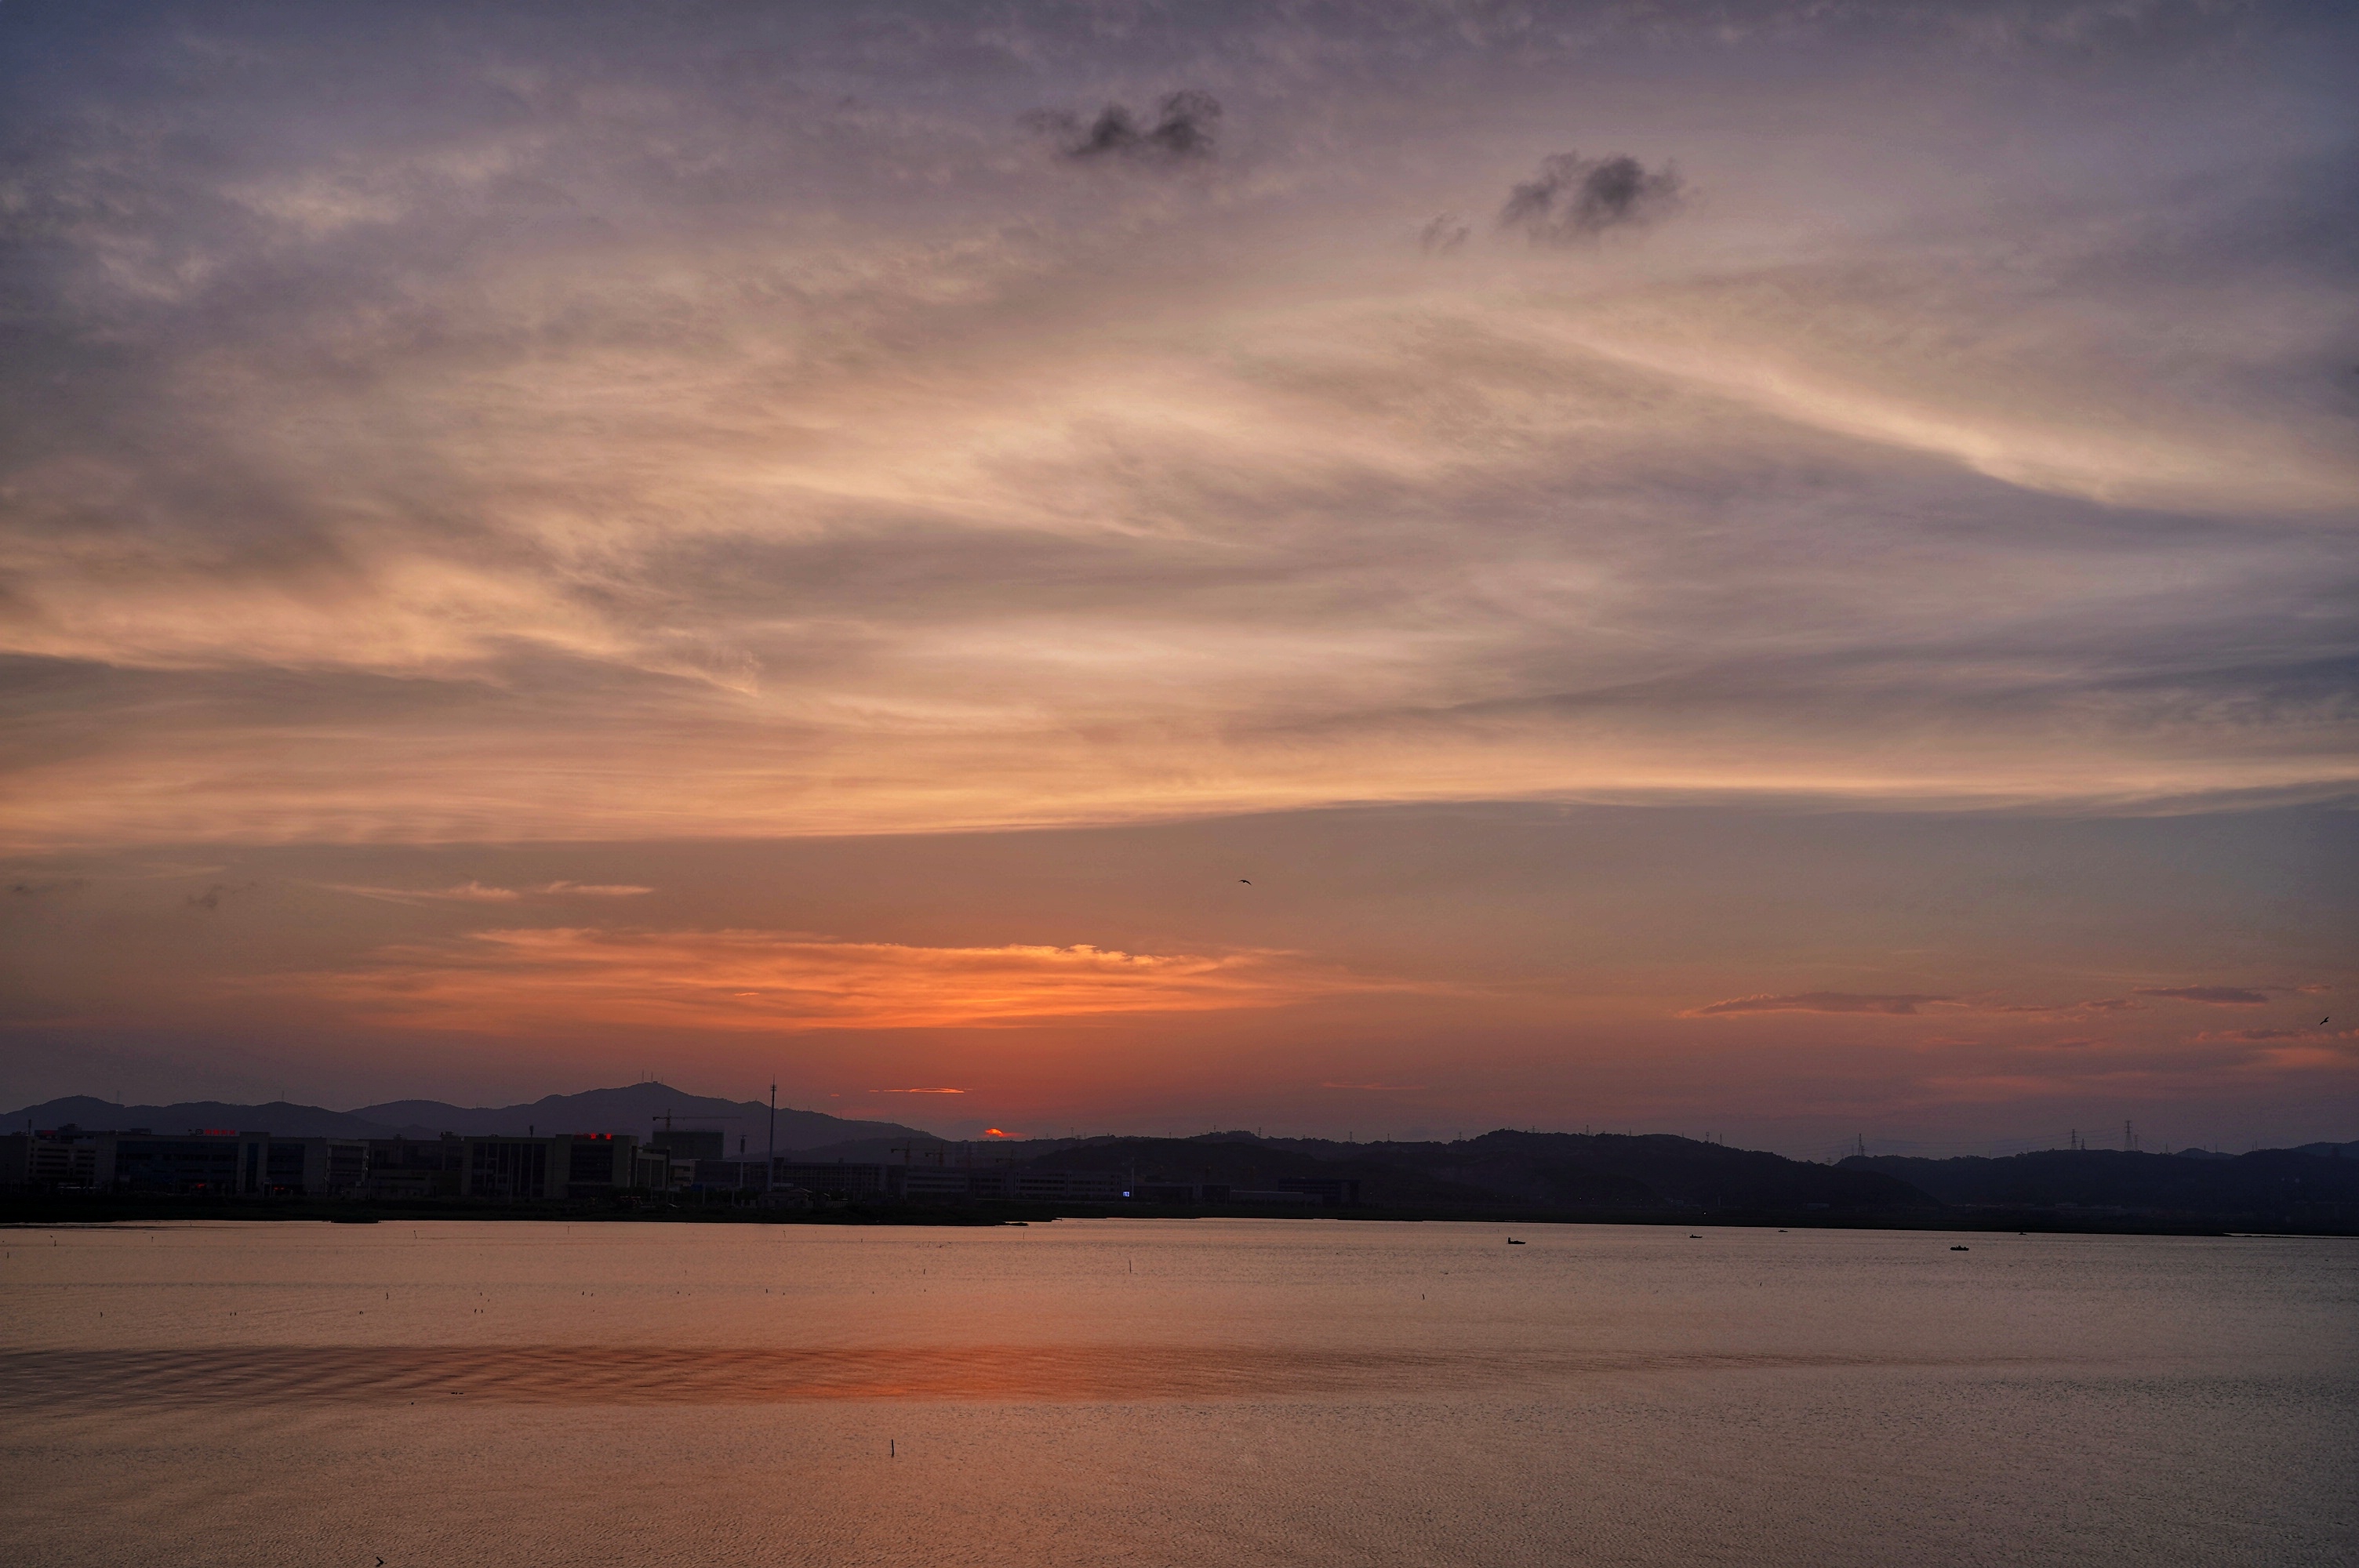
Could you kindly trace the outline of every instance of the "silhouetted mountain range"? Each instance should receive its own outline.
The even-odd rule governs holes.
[[[777,1111],[777,1149],[810,1159],[863,1162],[976,1158],[1044,1169],[1117,1172],[1143,1182],[1211,1183],[1254,1190],[1301,1177],[1350,1177],[1369,1206],[1425,1211],[1511,1207],[1550,1210],[1920,1213],[1947,1208],[2127,1213],[2256,1227],[2276,1224],[2344,1225],[2359,1218],[2359,1143],[2318,1143],[2240,1156],[2056,1150],[1999,1158],[1852,1157],[1829,1166],[1669,1135],[1587,1135],[1498,1131],[1452,1142],[1348,1142],[1312,1139],[1265,1139],[1241,1130],[1182,1139],[1121,1137],[1031,1140],[960,1146],[910,1127],[783,1107]],[[378,1137],[577,1132],[648,1133],[667,1114],[685,1127],[722,1127],[733,1151],[759,1152],[767,1142],[769,1108],[643,1083],[499,1108],[462,1108],[428,1099],[387,1102],[342,1112],[281,1101],[252,1106],[211,1101],[127,1107],[83,1096],[57,1099],[10,1113],[0,1127],[266,1130],[288,1136]]]
[[[1895,1156],[1855,1156],[1841,1162],[1840,1169],[1878,1173],[1905,1182],[1947,1205],[2034,1210],[2077,1208],[2201,1217],[2250,1226],[2359,1219],[2359,1145],[2325,1143],[2225,1157],[2197,1152],[2172,1154],[2100,1150],[2047,1151],[1998,1158],[1924,1159]]]
[[[1452,1142],[1351,1142],[1310,1139],[1266,1139],[1237,1130],[1181,1139],[1120,1137],[1040,1140],[959,1146],[929,1140],[953,1162],[970,1158],[1045,1170],[1112,1172],[1147,1183],[1216,1184],[1234,1188],[1268,1188],[1296,1176],[1357,1180],[1364,1204],[1386,1208],[1437,1210],[1465,1207],[1566,1209],[1929,1210],[1940,1206],[1902,1181],[1668,1135],[1584,1135],[1499,1131]],[[924,1158],[924,1149],[904,1153],[908,1140],[860,1139],[804,1152],[806,1160],[866,1162]]]
[[[765,1148],[770,1108],[760,1101],[735,1102],[695,1095],[653,1082],[567,1095],[551,1095],[531,1103],[497,1108],[463,1108],[432,1100],[400,1100],[340,1111],[281,1101],[255,1106],[210,1101],[128,1107],[88,1097],[68,1097],[19,1109],[0,1119],[0,1130],[74,1126],[94,1130],[146,1129],[175,1134],[200,1128],[267,1131],[289,1137],[434,1137],[445,1132],[510,1135],[584,1132],[647,1134],[669,1113],[683,1127],[722,1127],[733,1141],[743,1137],[750,1152]],[[777,1112],[777,1147],[784,1152],[854,1139],[930,1140],[933,1136],[896,1123],[853,1119],[781,1106]]]
[[[1297,1177],[1347,1177],[1358,1181],[1364,1204],[1382,1208],[1435,1211],[1513,1207],[1562,1211],[1693,1211],[1925,1217],[1945,1208],[2048,1212],[2050,1220],[2126,1214],[2178,1225],[2344,1227],[2359,1218],[2359,1144],[2322,1144],[2237,1156],[2059,1151],[1998,1159],[1853,1158],[1831,1166],[1668,1135],[1584,1135],[1499,1131],[1453,1142],[1343,1142],[1221,1132],[1183,1139],[1112,1137],[1013,1142],[960,1153],[1046,1170],[1115,1172],[1144,1183],[1207,1183],[1266,1189]],[[806,1159],[875,1161],[911,1157],[886,1140],[865,1139],[810,1151]]]
[[[1025,1145],[1004,1146],[1004,1157],[1043,1168],[1119,1172],[1143,1181],[1209,1182],[1246,1188],[1270,1186],[1293,1176],[1356,1179],[1364,1204],[1388,1208],[1522,1207],[1553,1209],[1925,1210],[1940,1206],[1903,1181],[1668,1135],[1585,1135],[1499,1131],[1453,1142],[1350,1143],[1319,1140],[1266,1140],[1241,1130],[1185,1139],[1112,1138],[1066,1141],[1037,1154]]]

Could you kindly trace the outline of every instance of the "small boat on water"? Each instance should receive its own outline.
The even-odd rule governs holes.
[[[1970,1250],[1970,1247],[1963,1245],[1953,1245],[1950,1249],[1955,1252],[1964,1252]]]
[[[1523,1240],[1510,1237],[1506,1238],[1506,1244],[1512,1246],[1527,1244]]]

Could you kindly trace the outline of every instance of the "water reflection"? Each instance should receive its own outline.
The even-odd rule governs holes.
[[[1052,1347],[1020,1346],[711,1349],[635,1346],[275,1346],[0,1353],[0,1400],[93,1403],[410,1400],[458,1396],[517,1403],[753,1404],[810,1400],[1182,1400],[1467,1392],[1582,1375],[1899,1365],[1869,1356],[1741,1354],[1481,1353],[1318,1350],[1117,1345]],[[2030,1365],[2023,1357],[1940,1363],[1947,1366]]]

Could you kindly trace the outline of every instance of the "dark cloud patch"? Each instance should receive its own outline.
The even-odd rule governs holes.
[[[1462,247],[1470,236],[1472,227],[1457,213],[1446,212],[1435,217],[1424,226],[1419,234],[1419,247],[1428,254],[1446,254]]]
[[[187,902],[190,906],[217,912],[221,905],[223,895],[229,891],[224,884],[215,883],[207,888],[202,893],[188,895]]]
[[[1627,154],[1587,158],[1573,151],[1544,158],[1536,178],[1515,185],[1498,217],[1500,227],[1521,231],[1536,243],[1564,244],[1593,239],[1614,228],[1643,225],[1670,212],[1679,205],[1684,186],[1669,164],[1653,172]]]
[[[2140,988],[2136,994],[2214,1005],[2239,1006],[2265,1005],[2269,1000],[2266,992],[2252,989],[2219,986],[2196,986],[2178,988]]]
[[[1680,1017],[1702,1017],[1778,1011],[1832,1013],[1857,1013],[1916,1016],[1921,1005],[1949,1002],[1955,999],[1941,995],[1816,992],[1781,995],[1757,995],[1734,999],[1683,1011]]]
[[[1210,92],[1188,88],[1163,98],[1151,125],[1124,105],[1109,104],[1088,122],[1070,113],[1043,111],[1027,117],[1030,125],[1054,137],[1063,157],[1082,161],[1115,157],[1158,160],[1195,160],[1213,157],[1223,106]]]

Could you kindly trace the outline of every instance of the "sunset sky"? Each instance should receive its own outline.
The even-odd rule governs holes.
[[[938,1129],[1451,1136],[1500,1125],[1681,1131],[1817,1156],[1847,1143],[1977,1153],[2138,1127],[2147,1148],[2359,1136],[2359,13],[2331,5],[2055,4],[266,5],[7,0],[0,20],[0,1097],[504,1102],[639,1078]]]

